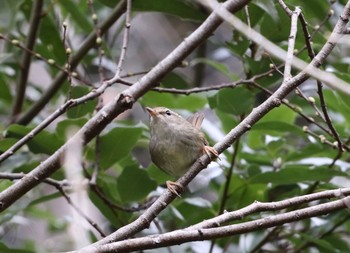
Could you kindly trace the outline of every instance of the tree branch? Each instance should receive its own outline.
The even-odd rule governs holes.
[[[350,196],[342,199],[333,201],[326,203],[293,211],[270,216],[252,221],[244,222],[240,224],[229,225],[217,228],[209,228],[185,230],[178,230],[160,235],[155,235],[111,243],[94,249],[98,252],[130,252],[138,250],[152,249],[166,246],[177,245],[191,241],[200,241],[231,236],[268,228],[317,216],[323,215],[346,208],[350,201]]]

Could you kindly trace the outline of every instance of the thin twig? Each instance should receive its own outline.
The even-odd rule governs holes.
[[[284,82],[292,77],[291,72],[291,68],[292,62],[294,55],[294,50],[296,37],[297,31],[297,25],[298,17],[301,11],[302,10],[298,7],[296,7],[294,12],[292,12],[291,19],[291,27],[290,34],[288,40],[288,48],[285,62],[284,75]]]

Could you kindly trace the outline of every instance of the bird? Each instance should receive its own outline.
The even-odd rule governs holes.
[[[209,146],[204,134],[200,130],[204,117],[204,113],[196,113],[187,119],[184,118],[177,113],[165,107],[154,107],[156,108],[145,107],[150,116],[150,138],[149,147],[151,158],[154,164],[166,173],[176,178],[180,178],[201,155],[206,154],[211,158],[218,158],[218,153],[214,148]],[[167,187],[171,192],[180,197],[180,195],[176,189],[182,189],[181,185],[175,182],[167,181],[166,183]]]

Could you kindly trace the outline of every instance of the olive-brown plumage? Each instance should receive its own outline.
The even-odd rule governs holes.
[[[218,153],[211,147],[209,147],[204,135],[199,129],[204,118],[203,114],[199,113],[194,114],[193,116],[186,120],[178,114],[164,107],[146,108],[150,115],[150,121],[151,137],[149,145],[150,149],[151,159],[157,166],[168,174],[177,178],[183,175],[198,158],[205,153],[209,155],[211,154],[217,157]],[[167,184],[169,190],[178,195],[175,189],[178,184],[168,181]]]

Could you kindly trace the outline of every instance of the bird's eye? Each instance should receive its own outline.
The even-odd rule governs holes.
[[[170,116],[171,114],[170,110],[168,110],[164,113],[166,113],[166,115]]]

